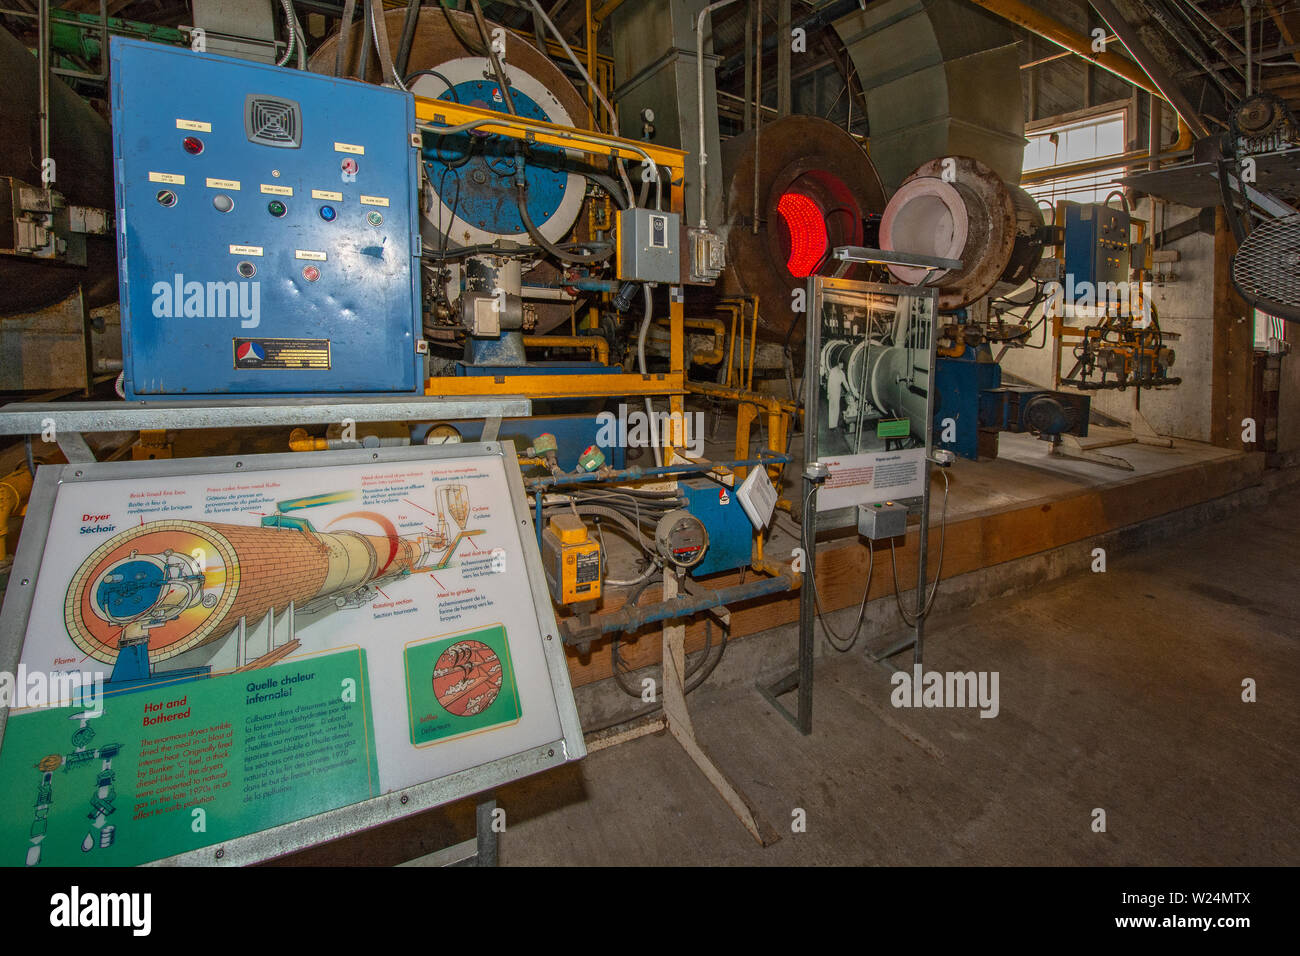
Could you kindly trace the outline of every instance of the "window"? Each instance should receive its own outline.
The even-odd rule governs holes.
[[[1254,323],[1254,350],[1276,354],[1287,354],[1290,350],[1287,333],[1287,324],[1282,320],[1256,309],[1253,313]]]
[[[1046,127],[1028,132],[1023,165],[1023,172],[1033,172],[1123,154],[1127,140],[1125,109],[1117,109],[1076,121]],[[1117,186],[1117,179],[1124,174],[1124,166],[1118,165],[1088,174],[1063,177],[1027,186],[1026,191],[1035,198],[1053,202],[1062,199],[1078,202],[1102,202]]]

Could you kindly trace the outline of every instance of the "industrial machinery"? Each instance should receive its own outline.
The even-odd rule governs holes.
[[[959,156],[931,159],[906,177],[885,208],[880,227],[880,247],[886,251],[962,263],[957,269],[893,262],[887,267],[899,282],[937,288],[940,308],[947,316],[940,326],[935,373],[936,400],[934,413],[936,444],[971,459],[996,457],[998,431],[1029,432],[1054,442],[1062,435],[1086,436],[1090,401],[1084,396],[1045,388],[1003,386],[999,360],[1007,348],[1024,346],[1035,330],[1046,322],[1047,296],[1038,280],[1028,301],[1008,298],[1034,278],[1046,245],[1054,237],[1034,202],[1022,189],[1007,184],[992,170],[977,160]],[[1009,321],[1004,317],[1013,308],[1024,309],[1022,317]],[[1032,316],[1040,307],[1045,311],[1035,323]]]
[[[1132,218],[1126,205],[1121,210],[1107,204],[1059,202],[1056,211],[1059,270],[1046,289],[1057,352],[1054,371],[1057,383],[1086,391],[1173,386],[1182,381],[1169,373],[1176,360],[1175,350],[1168,344],[1177,337],[1162,331],[1148,282],[1150,251],[1143,239],[1146,225]],[[1062,349],[1071,342],[1074,362],[1068,371],[1062,372]]]
[[[301,72],[117,38],[112,41],[115,164],[117,169],[121,288],[126,398],[207,398],[229,394],[420,393],[424,366],[416,256],[420,252],[416,211],[417,154],[413,147],[414,119],[411,98],[395,90],[339,82]]]

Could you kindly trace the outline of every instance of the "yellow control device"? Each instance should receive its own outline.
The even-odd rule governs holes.
[[[601,555],[599,543],[590,537],[586,525],[577,515],[560,514],[551,517],[542,535],[542,558],[551,596],[556,603],[563,605],[599,598],[601,591]]]

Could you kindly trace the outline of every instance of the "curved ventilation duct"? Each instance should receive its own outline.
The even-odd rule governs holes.
[[[967,156],[982,161],[1007,182],[1019,183],[1025,142],[1022,91],[1016,38],[1008,26],[963,0],[884,0],[840,19],[834,24],[866,91],[872,157],[885,186],[892,191],[920,163],[939,156]]]

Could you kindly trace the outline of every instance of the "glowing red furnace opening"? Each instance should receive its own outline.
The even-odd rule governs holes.
[[[788,271],[795,277],[805,277],[811,274],[822,260],[827,250],[828,240],[825,218],[819,206],[806,195],[791,192],[783,194],[778,203],[778,212],[784,217],[790,237],[790,252],[787,264]]]

